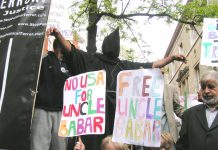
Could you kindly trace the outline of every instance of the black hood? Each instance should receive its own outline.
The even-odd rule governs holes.
[[[103,55],[111,59],[111,60],[115,60],[119,57],[120,49],[120,41],[119,30],[119,26],[117,29],[104,38],[104,40],[102,46],[102,51]]]

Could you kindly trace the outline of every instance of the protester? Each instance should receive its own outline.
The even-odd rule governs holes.
[[[69,72],[64,62],[63,58],[63,54],[62,54],[60,45],[58,40],[55,40],[53,46],[55,52],[49,51],[47,56],[43,58],[41,68],[38,88],[38,92],[36,96],[35,106],[35,110],[32,123],[31,130],[31,150],[66,150],[66,143],[64,138],[58,136],[59,123],[60,123],[62,107],[63,107],[63,88],[65,80],[69,77]]]
[[[175,118],[174,114],[176,114],[177,117],[181,118],[183,114],[184,110],[184,108],[179,102],[179,96],[178,92],[172,85],[166,84],[164,86],[164,96],[163,101],[162,112],[161,125],[162,133],[167,132],[165,133],[170,133],[171,138],[173,141],[172,150],[175,150],[175,144],[177,141],[179,136],[178,129],[178,124]],[[169,142],[165,140],[166,142],[167,143],[171,143]],[[166,143],[165,145],[167,145]]]
[[[218,137],[218,118],[217,114],[218,110],[217,111],[218,101],[218,72],[214,71],[208,71],[207,73],[203,75],[200,81],[201,88],[200,92],[200,96],[204,104],[197,105],[185,111],[182,120],[182,125],[180,133],[180,137],[176,145],[177,150],[214,150],[218,149],[218,145],[217,141]]]
[[[104,39],[102,46],[102,54],[98,53],[93,54],[87,53],[81,50],[77,50],[74,45],[72,45],[69,41],[65,40],[59,31],[55,28],[51,28],[47,30],[47,35],[54,35],[60,42],[65,51],[63,52],[66,59],[66,63],[72,75],[75,75],[91,71],[103,70],[102,69],[106,70],[106,114],[105,118],[106,118],[105,134],[96,136],[97,135],[90,135],[82,136],[82,139],[85,145],[89,147],[90,150],[98,150],[102,139],[108,135],[111,135],[113,131],[114,119],[115,115],[116,95],[116,85],[117,75],[120,71],[124,70],[135,69],[139,69],[140,67],[147,68],[159,68],[164,66],[175,60],[185,62],[186,58],[182,55],[176,55],[170,56],[152,63],[141,63],[133,62],[125,60],[119,60],[120,46],[119,30],[118,28]]]

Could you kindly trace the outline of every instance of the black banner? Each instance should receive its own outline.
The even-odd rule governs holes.
[[[25,150],[29,150],[30,142],[30,129],[34,96],[34,91],[36,91],[36,87],[39,69],[39,65],[41,60],[41,55],[48,15],[51,0],[0,0],[0,95],[0,149]]]

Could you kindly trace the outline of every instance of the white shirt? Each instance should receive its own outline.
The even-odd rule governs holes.
[[[210,128],[217,114],[218,110],[217,109],[211,110],[207,107],[206,110],[206,116],[209,129]]]

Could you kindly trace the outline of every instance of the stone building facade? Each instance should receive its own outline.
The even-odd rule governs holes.
[[[199,89],[200,89],[199,82],[201,75],[205,72],[212,69],[217,69],[213,67],[204,66],[200,65],[201,46],[202,38],[202,27],[193,27],[189,25],[178,23],[165,55],[165,57],[174,54],[183,54],[187,59],[187,64],[175,61],[164,67],[164,78],[166,83],[171,84],[175,86],[179,92],[180,96],[186,97],[191,94],[196,94]],[[189,99],[186,100],[189,101]]]

